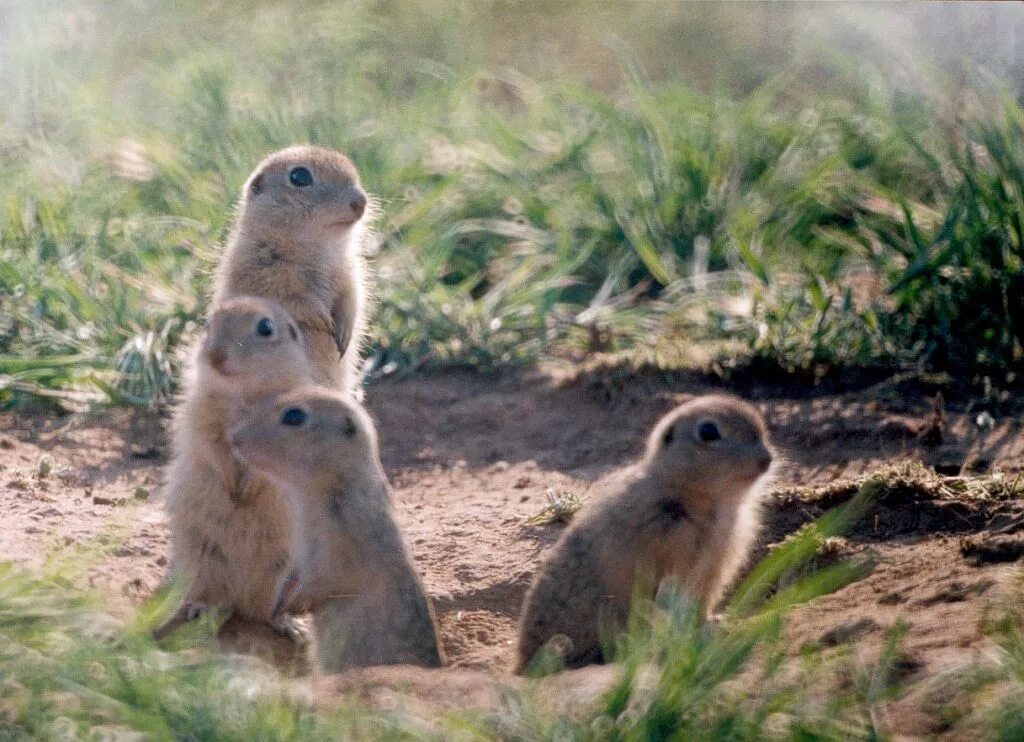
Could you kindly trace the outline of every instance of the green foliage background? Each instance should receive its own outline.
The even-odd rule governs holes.
[[[1020,17],[996,8],[624,3],[246,2],[44,1],[1,4],[0,217],[0,392],[88,398],[98,390],[115,399],[153,405],[168,395],[178,348],[204,310],[208,282],[240,185],[256,161],[273,148],[307,140],[349,151],[381,206],[373,252],[377,298],[370,344],[380,366],[460,363],[488,367],[546,355],[610,349],[664,366],[723,359],[731,366],[757,360],[788,370],[823,372],[842,365],[997,370],[1019,366],[1024,325],[1021,211],[1023,113],[1018,98]]]

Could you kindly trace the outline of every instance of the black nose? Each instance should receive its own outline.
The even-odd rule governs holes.
[[[358,217],[363,215],[367,205],[367,198],[365,194],[361,192],[358,192],[350,198],[349,204],[354,213]]]
[[[766,472],[769,468],[773,460],[771,453],[766,452],[758,458],[758,466],[761,472]]]

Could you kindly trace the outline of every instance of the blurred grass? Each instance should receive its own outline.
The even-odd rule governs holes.
[[[346,711],[318,716],[287,697],[282,682],[255,663],[239,658],[219,658],[207,651],[171,653],[158,650],[141,626],[127,625],[104,612],[96,601],[54,578],[35,578],[7,565],[0,565],[0,670],[0,735],[5,739],[309,739],[331,734],[396,739],[416,737],[401,719],[361,717]]]
[[[826,372],[837,367],[928,368],[997,374],[1021,366],[1024,327],[1021,199],[1024,170],[1015,34],[1024,22],[999,8],[903,8],[636,4],[532,3],[248,2],[227,7],[194,1],[0,3],[0,165],[6,175],[0,186],[0,404],[26,392],[153,405],[168,399],[180,348],[204,309],[210,276],[241,182],[263,153],[294,142],[313,141],[350,152],[383,209],[371,250],[377,276],[370,343],[376,371],[460,363],[486,368],[542,357],[612,352],[671,367],[707,357],[694,348],[717,348],[726,367],[758,362],[786,371]]]

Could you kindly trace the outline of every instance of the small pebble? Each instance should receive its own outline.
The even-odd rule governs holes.
[[[52,456],[48,454],[44,454],[39,460],[37,470],[37,474],[40,479],[46,478],[52,470],[54,465],[54,460]]]

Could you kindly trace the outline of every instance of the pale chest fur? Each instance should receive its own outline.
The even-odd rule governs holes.
[[[700,602],[705,612],[711,612],[745,556],[756,529],[755,503],[743,501],[738,507],[724,508],[712,512],[706,520],[683,520],[666,538],[659,556],[659,572],[661,577],[674,576],[678,578],[689,596]]]

